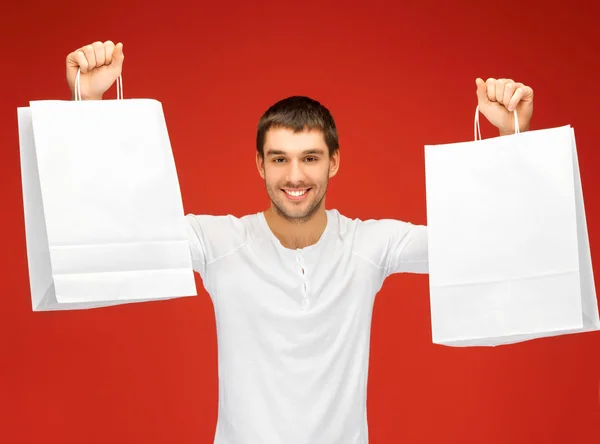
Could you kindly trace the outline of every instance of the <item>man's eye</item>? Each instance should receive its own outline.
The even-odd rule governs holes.
[[[284,161],[284,159],[282,158],[277,158],[273,159],[273,162],[278,163],[283,163]]]
[[[306,158],[306,161],[309,162],[313,162],[317,160],[317,158],[313,157],[310,157]]]

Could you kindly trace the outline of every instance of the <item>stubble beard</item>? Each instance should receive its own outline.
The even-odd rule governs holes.
[[[287,198],[283,196],[278,200],[282,203],[280,205],[274,197],[278,193],[282,193],[281,189],[277,187],[271,188],[265,183],[270,199],[277,214],[286,220],[293,223],[301,223],[306,222],[312,218],[317,211],[321,208],[327,190],[328,182],[327,180],[321,189],[323,190],[322,194],[312,201],[304,212],[299,214],[292,214],[286,210],[285,206],[282,201]],[[312,186],[310,193],[315,192],[315,188]]]

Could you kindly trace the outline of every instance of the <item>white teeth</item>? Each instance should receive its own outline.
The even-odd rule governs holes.
[[[306,193],[306,190],[303,190],[299,191],[286,191],[286,193],[292,196],[297,197],[301,196]]]

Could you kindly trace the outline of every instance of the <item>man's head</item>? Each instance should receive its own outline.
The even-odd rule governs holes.
[[[339,166],[339,148],[337,131],[334,120],[328,109],[316,101],[307,97],[295,96],[281,100],[270,107],[259,121],[257,135],[257,150],[256,159],[259,172],[265,181],[266,188],[274,208],[280,215],[289,220],[300,222],[307,220],[323,205],[329,179],[336,174]]]

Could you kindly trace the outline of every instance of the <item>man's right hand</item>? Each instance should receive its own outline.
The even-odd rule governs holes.
[[[66,61],[66,73],[67,81],[74,98],[74,92],[75,80],[78,70],[81,69],[80,82],[81,100],[101,100],[104,94],[112,85],[121,74],[124,59],[122,42],[116,45],[110,41],[105,42],[96,42],[78,49],[68,55]]]

